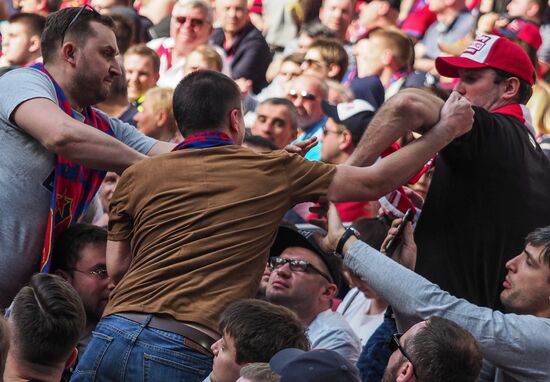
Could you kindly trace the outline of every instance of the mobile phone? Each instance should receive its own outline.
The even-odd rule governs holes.
[[[405,226],[407,223],[413,220],[414,214],[412,208],[409,208],[406,212],[401,223],[399,225],[397,229],[398,230],[396,234],[388,243],[386,247],[386,255],[391,257],[396,248],[398,247],[402,240],[402,237]]]

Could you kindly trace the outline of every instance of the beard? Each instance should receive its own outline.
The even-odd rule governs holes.
[[[391,365],[388,364],[384,372],[383,379],[382,377],[382,382],[396,382],[398,372],[400,365],[399,361]]]
[[[111,87],[104,84],[104,78],[99,79],[89,70],[81,70],[76,73],[73,83],[74,83],[74,87],[71,92],[78,95],[78,102],[81,107],[86,107],[95,105],[106,100],[110,93]]]

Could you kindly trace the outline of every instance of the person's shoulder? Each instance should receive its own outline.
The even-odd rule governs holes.
[[[16,81],[27,80],[33,78],[39,80],[43,80],[50,81],[46,74],[35,68],[29,67],[22,67],[11,70],[0,77],[0,80],[4,82],[7,81]]]

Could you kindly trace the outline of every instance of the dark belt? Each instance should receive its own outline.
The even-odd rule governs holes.
[[[212,356],[211,347],[216,341],[205,333],[182,322],[174,319],[168,316],[160,316],[152,315],[151,320],[144,326],[151,328],[175,333],[184,337],[184,345],[202,354]],[[120,316],[140,324],[145,324],[150,314],[140,313],[116,313]]]

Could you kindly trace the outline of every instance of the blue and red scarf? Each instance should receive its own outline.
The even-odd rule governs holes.
[[[41,272],[48,272],[51,264],[51,254],[54,240],[81,216],[98,190],[105,176],[105,171],[91,169],[72,162],[56,154],[55,159],[56,163],[53,175],[53,183],[49,214],[42,252],[41,267]],[[82,113],[85,117],[84,123],[108,134],[114,136],[108,121],[95,112],[92,107],[86,107]],[[41,71],[49,77],[55,88],[59,106],[68,115],[76,119],[68,100],[59,86],[41,63],[32,67]]]
[[[213,147],[228,145],[233,145],[234,143],[229,136],[223,133],[215,131],[209,131],[205,132],[197,133],[185,138],[185,140],[177,145],[172,151],[177,151],[185,149],[197,149]]]

